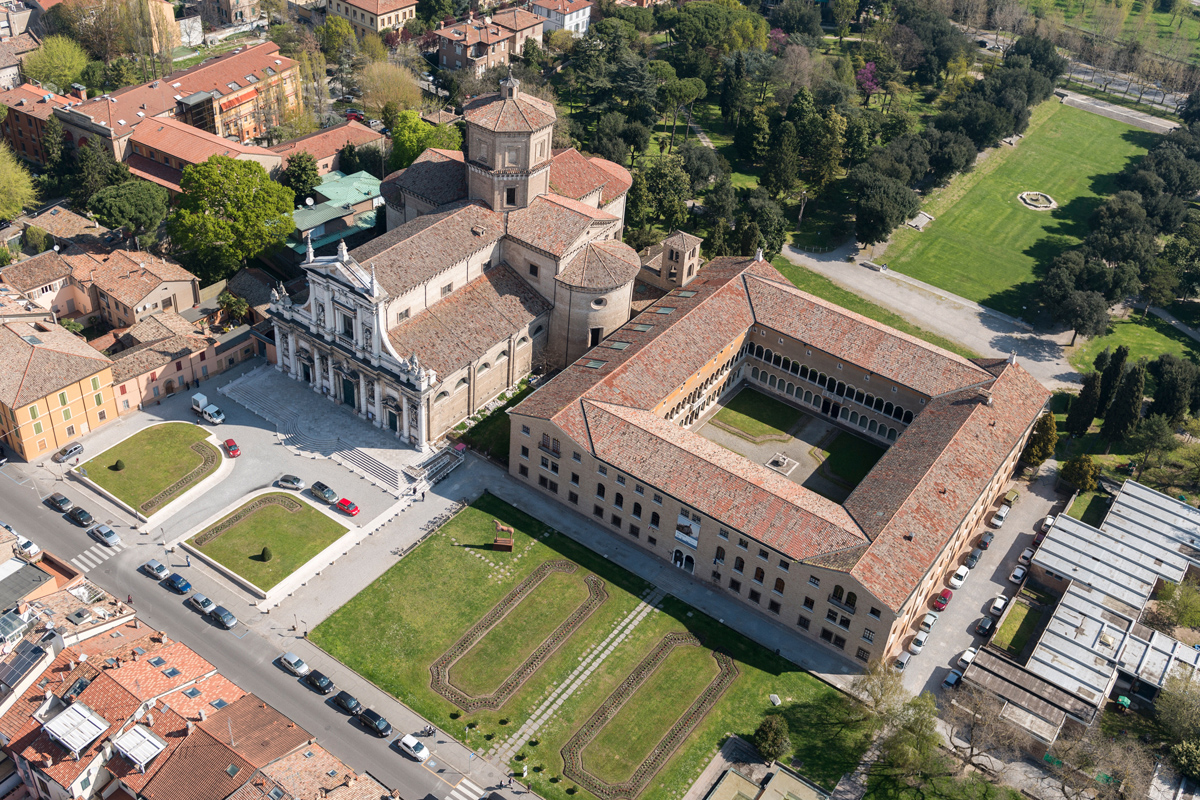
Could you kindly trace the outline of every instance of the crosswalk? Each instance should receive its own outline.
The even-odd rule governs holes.
[[[122,543],[112,547],[98,543],[69,560],[84,573],[97,567],[105,561],[120,552],[126,546]]]
[[[450,791],[445,800],[481,800],[487,792],[483,789],[465,777]]]

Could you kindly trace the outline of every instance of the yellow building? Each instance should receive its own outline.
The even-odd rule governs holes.
[[[48,321],[19,321],[0,325],[0,438],[13,454],[28,461],[48,455],[102,424],[119,417],[112,387],[112,361],[86,344],[85,340]]]

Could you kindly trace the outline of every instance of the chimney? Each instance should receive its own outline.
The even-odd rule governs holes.
[[[77,98],[81,101],[87,101],[87,88],[79,83],[73,83],[71,86],[70,96]]]
[[[1014,366],[1017,362],[1015,350],[1010,352],[1010,355],[1008,356],[1007,363]]]
[[[764,260],[764,254],[761,247],[757,249],[755,260],[756,262],[760,262]]]
[[[206,717],[206,713],[204,709],[200,709],[198,713],[199,721],[201,722],[205,721]]]
[[[191,735],[194,729],[194,724],[189,720],[187,723],[187,735]]]

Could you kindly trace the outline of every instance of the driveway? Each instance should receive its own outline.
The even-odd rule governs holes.
[[[995,529],[984,523],[970,537],[971,547],[976,546],[984,531],[994,531],[996,537],[962,587],[954,592],[954,597],[939,619],[928,642],[920,654],[912,658],[904,673],[904,686],[915,694],[928,690],[938,692],[949,670],[958,668],[957,659],[969,647],[981,647],[985,640],[974,632],[976,623],[987,614],[994,598],[1001,593],[1010,598],[1016,594],[1017,586],[1009,582],[1008,578],[1022,550],[1033,545],[1036,528],[1046,516],[1065,505],[1066,497],[1054,491],[1057,463],[1048,461],[1042,468],[1032,485],[1020,480],[1010,486],[1021,494],[1001,529]],[[968,551],[954,562],[955,567],[965,563]],[[939,588],[949,588],[944,581]]]

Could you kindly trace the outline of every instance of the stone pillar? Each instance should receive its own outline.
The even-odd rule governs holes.
[[[405,394],[401,392],[399,398],[401,409],[401,417],[399,431],[404,442],[409,443],[409,430],[410,420],[409,401]]]
[[[428,421],[427,402],[426,398],[422,397],[418,405],[418,421],[417,440],[416,445],[419,450],[423,452],[429,449],[427,438]]]
[[[276,362],[274,367],[277,372],[282,372],[283,368],[279,345],[282,341],[280,328],[277,322],[273,322],[273,327],[274,337],[276,344]]]
[[[293,379],[298,380],[300,375],[298,352],[296,338],[294,331],[288,330],[288,338],[290,366],[289,374]]]
[[[375,383],[375,402],[374,406],[375,422],[376,427],[383,427],[385,422],[384,417],[384,408],[382,403],[384,388],[383,382],[377,379]]]
[[[367,401],[366,380],[365,375],[360,370],[358,384],[358,393],[357,412],[360,417],[366,418],[367,412]]]
[[[510,335],[508,342],[508,357],[507,372],[506,387],[511,388],[514,384],[516,377],[515,354],[515,347],[516,335]]]
[[[328,365],[328,392],[327,396],[330,401],[336,403],[335,377],[332,357],[327,357]]]
[[[322,384],[321,365],[321,355],[315,348],[311,352],[313,360],[312,371],[312,383],[311,387],[314,392],[320,394]]]

